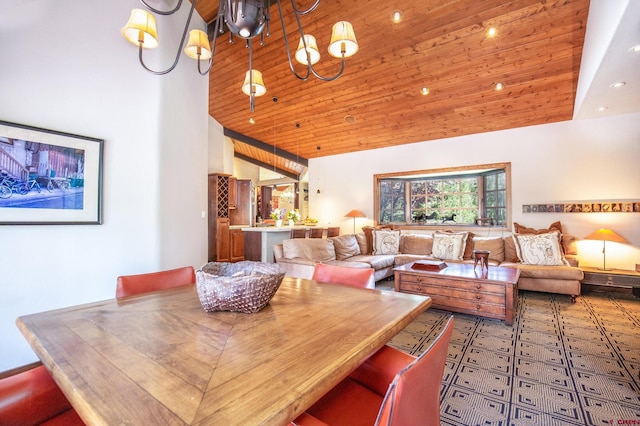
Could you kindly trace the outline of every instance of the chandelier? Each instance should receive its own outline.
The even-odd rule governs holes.
[[[192,0],[189,13],[173,64],[163,70],[154,70],[145,64],[143,58],[143,49],[154,48],[159,46],[155,16],[148,11],[161,15],[171,15],[179,10],[183,0],[179,0],[175,8],[165,11],[157,9],[149,5],[146,0],[140,0],[149,11],[141,9],[133,9],[129,20],[121,32],[126,39],[138,47],[139,62],[145,70],[156,75],[163,75],[172,71],[178,63],[181,49],[188,56],[196,60],[198,72],[202,75],[207,75],[213,65],[217,36],[224,33],[225,24],[229,31],[229,40],[232,44],[234,36],[244,39],[249,50],[249,67],[242,85],[242,92],[250,96],[250,108],[253,113],[255,106],[255,97],[264,95],[266,91],[261,72],[252,68],[253,38],[260,36],[260,44],[264,46],[264,37],[270,35],[270,17],[271,0],[220,0],[218,13],[214,21],[210,24],[213,28],[212,48],[206,32],[197,28],[191,30],[186,44],[188,30],[197,0]],[[304,81],[313,76],[323,81],[333,81],[343,74],[345,66],[345,59],[355,54],[359,50],[352,25],[346,21],[340,21],[333,25],[331,40],[327,52],[333,57],[341,59],[340,68],[336,74],[328,77],[319,74],[313,66],[321,59],[315,36],[304,33],[300,17],[312,13],[318,6],[321,0],[316,0],[308,9],[301,9],[297,7],[294,0],[290,0],[300,38],[294,57],[297,63],[305,67],[301,73],[294,65],[288,41],[280,0],[276,0],[290,69],[297,78]]]

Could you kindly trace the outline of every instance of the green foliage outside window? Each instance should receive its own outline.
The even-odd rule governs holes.
[[[379,207],[378,222],[382,224],[390,223],[403,224],[415,223],[433,225],[446,225],[457,224],[474,225],[478,218],[491,218],[494,225],[505,226],[507,218],[507,174],[505,168],[494,168],[490,170],[447,175],[431,176],[396,176],[391,179],[382,179],[378,180]],[[453,221],[443,221],[452,215],[456,215]]]

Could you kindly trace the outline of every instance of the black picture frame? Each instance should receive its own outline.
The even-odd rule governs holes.
[[[0,146],[0,225],[75,225],[86,224],[101,225],[103,220],[102,189],[104,140],[0,120],[0,137],[13,141],[11,145],[7,144]]]

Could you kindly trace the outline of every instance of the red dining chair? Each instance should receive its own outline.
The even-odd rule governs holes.
[[[318,282],[341,284],[350,286],[375,289],[374,270],[373,268],[357,268],[317,263],[311,280],[320,281]]]
[[[454,320],[452,315],[440,334],[422,354],[416,358],[388,346],[383,347],[353,373],[326,394],[303,414],[293,421],[291,425],[308,426],[330,425],[335,426],[343,425],[358,426],[384,425],[391,426],[440,425],[440,388],[453,327]]]
[[[41,364],[35,367],[6,376],[0,379],[0,425],[22,425],[26,426],[44,424],[49,426],[56,425],[66,426],[85,425],[42,363]]]
[[[118,276],[117,281],[116,296],[117,298],[145,293],[158,290],[171,288],[194,283],[196,281],[194,268],[191,266],[151,273],[123,276]]]

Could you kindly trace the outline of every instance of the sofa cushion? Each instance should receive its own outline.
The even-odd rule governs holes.
[[[361,254],[360,247],[357,240],[355,235],[351,234],[347,234],[331,238],[334,246],[336,259],[339,260],[343,260],[350,257]]]
[[[475,236],[471,242],[471,246],[472,250],[481,250],[490,252],[489,256],[489,260],[495,261],[499,263],[505,260],[505,243],[502,237],[479,237]],[[515,254],[515,247],[514,252]]]
[[[534,265],[530,265],[508,262],[504,262],[499,266],[504,267],[508,267],[520,269],[520,277],[523,278],[550,279],[559,280],[575,280],[579,281],[583,279],[584,275],[582,270],[580,268],[568,266],[554,266]]]
[[[373,231],[373,248],[372,255],[394,255],[399,253],[400,231],[398,230],[389,230],[377,229]]]
[[[526,234],[522,235],[518,234],[513,235],[514,240],[518,257],[523,264],[538,265],[552,265],[559,266],[568,264],[564,258],[560,243],[560,234],[557,230],[552,232],[541,234]]]
[[[409,263],[421,260],[439,260],[434,258],[429,255],[409,254],[401,254],[394,256],[394,267],[398,267]]]
[[[370,255],[372,253],[373,247],[373,232],[374,228],[370,226],[364,226],[366,227],[362,227],[363,233],[365,237],[366,249],[364,250],[363,251],[361,247],[361,253]]]
[[[367,254],[368,248],[366,235],[362,232],[363,233],[357,233],[355,236],[360,250],[360,254]]]
[[[515,262],[513,263],[519,262],[515,246],[515,242],[512,236],[508,236],[503,238],[504,246],[504,261],[509,262]]]
[[[395,255],[358,255],[348,259],[349,262],[362,262],[368,264],[376,270],[377,270],[393,266]]]
[[[400,253],[405,254],[426,255],[430,255],[432,251],[433,242],[433,238],[431,235],[411,234],[401,234],[400,239],[400,245],[399,249]]]
[[[283,254],[286,259],[301,258],[319,261],[327,261],[336,259],[336,255],[334,245],[332,239],[308,238],[299,238],[297,239],[289,239],[283,241]]]
[[[468,232],[445,232],[437,231],[433,233],[433,240],[432,255],[436,258],[447,260],[462,260],[465,252],[466,242],[468,236]]]

